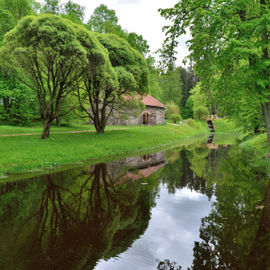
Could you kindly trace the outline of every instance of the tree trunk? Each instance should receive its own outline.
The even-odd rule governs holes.
[[[56,122],[58,127],[62,126],[61,125],[61,117],[57,116],[59,117],[56,117]]]
[[[105,130],[106,123],[102,123],[102,121],[98,121],[100,120],[96,117],[95,119],[94,117],[94,125],[97,133],[99,133],[103,134]]]
[[[50,118],[51,119],[47,119],[45,120],[43,132],[41,138],[44,139],[48,139],[50,134],[50,130],[53,120]]]
[[[39,112],[40,118],[41,120],[45,120],[46,118],[44,110],[44,107],[41,101],[40,102],[40,97],[38,97],[39,105]]]
[[[96,132],[99,133],[103,134],[105,130],[105,126],[99,125],[100,126],[96,127]]]
[[[262,104],[262,110],[263,114],[266,127],[268,142],[270,146],[270,102],[269,102]]]

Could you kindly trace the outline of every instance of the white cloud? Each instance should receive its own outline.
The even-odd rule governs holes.
[[[174,197],[177,201],[184,201],[186,200],[199,201],[203,198],[205,197],[205,196],[195,191],[191,191],[191,190],[187,188],[183,188],[183,189],[180,190],[180,189],[175,192]]]
[[[150,222],[147,229],[143,235],[138,238],[128,250],[114,258],[107,261],[103,260],[97,265],[96,270],[110,270],[127,269],[131,270],[152,269],[156,269],[157,264],[157,260],[169,259],[178,263],[185,269],[192,264],[194,241],[199,241],[199,230],[201,223],[201,218],[209,214],[211,207],[211,203],[206,196],[186,188],[182,189],[178,189],[174,195],[168,193],[165,187],[162,187],[160,191],[160,197],[155,208],[153,208]]]

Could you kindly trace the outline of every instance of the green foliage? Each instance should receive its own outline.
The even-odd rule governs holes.
[[[107,5],[101,4],[100,6],[95,9],[93,14],[90,18],[87,24],[90,30],[95,32],[104,33],[113,33],[112,28],[117,29],[118,27],[118,19],[114,10],[108,9]]]
[[[118,23],[118,18],[116,14],[115,10],[109,9],[106,5],[102,4],[95,9],[93,14],[90,18],[86,26],[92,31],[105,34],[108,33],[117,35],[122,38],[126,40],[131,46],[145,56],[149,51],[149,46],[146,40],[143,39],[142,35],[138,35],[138,34],[133,32],[129,33],[123,30],[121,26]]]
[[[187,101],[189,98],[191,94],[190,91],[195,87],[199,80],[198,79],[195,75],[191,65],[187,69],[184,67],[180,67],[180,74],[183,85],[182,86],[182,90],[181,109],[181,114],[183,114],[184,109],[186,106]],[[188,118],[187,116],[186,118]]]
[[[47,121],[44,126],[43,138],[47,138],[49,135],[50,126],[53,120],[59,116],[61,104],[67,95],[73,92],[78,83],[82,68],[85,66],[86,56],[86,52],[79,42],[75,30],[77,26],[68,20],[52,15],[37,16],[39,17],[29,16],[21,20],[13,30],[6,34],[0,54],[5,69],[11,69],[21,81],[35,92],[38,100],[40,112]]]
[[[181,110],[183,111],[182,115],[184,119],[192,118],[194,117],[193,110],[193,104],[194,106],[192,96],[190,96],[187,101],[184,108]]]
[[[165,103],[172,101],[176,103],[180,110],[182,95],[182,83],[180,75],[180,70],[179,68],[174,71],[165,74],[161,74],[159,80],[160,86],[162,90],[162,101]]]
[[[127,42],[116,35],[95,33],[97,39],[91,38],[92,33],[85,29],[81,28],[78,37],[82,45],[85,49],[87,53],[87,61],[83,71],[83,82],[81,87],[81,91],[76,91],[79,98],[80,106],[83,110],[90,118],[94,124],[98,133],[103,133],[108,119],[113,112],[121,103],[121,97],[125,95],[128,96],[136,92],[143,94],[148,90],[148,69],[147,64],[143,56],[137,51],[130,46]],[[86,44],[86,39],[90,43]],[[90,109],[88,109],[89,103],[90,101]],[[87,39],[84,38],[88,35]]]
[[[246,80],[250,79],[245,77],[244,81],[237,82],[237,78],[235,78],[233,74],[231,82],[226,82],[227,87],[234,89],[238,86],[240,91],[235,92],[223,91],[223,94],[218,94],[217,97],[219,104],[219,108],[220,114],[232,119],[237,122],[238,125],[243,127],[247,132],[251,132],[258,131],[263,125],[263,119],[261,107],[261,99],[258,94],[254,91],[250,91],[250,89],[246,87]]]
[[[173,8],[160,10],[162,16],[171,21],[171,25],[164,28],[167,36],[164,46],[165,61],[170,64],[175,61],[175,48],[178,43],[177,39],[180,35],[185,34],[187,29],[191,29],[191,38],[188,43],[190,51],[190,60],[195,63],[195,68],[196,74],[202,81],[203,88],[213,91],[213,96],[218,99],[219,107],[222,113],[229,114],[250,126],[256,129],[260,118],[258,115],[262,108],[268,135],[270,138],[270,132],[269,73],[269,39],[268,35],[269,9],[269,4],[265,1],[253,1],[249,0],[229,1],[225,2],[211,0],[207,2],[198,0],[189,0],[185,1],[181,1]],[[211,99],[209,104],[214,105],[214,103]]]
[[[203,120],[203,119],[207,118],[208,114],[209,116],[209,111],[207,107],[205,106],[199,106],[195,108],[194,111],[194,118],[199,120]]]
[[[121,67],[125,69],[127,73],[126,73],[125,77],[129,73],[129,81],[133,77],[136,84],[136,88],[133,87],[133,82],[131,85],[132,89],[127,89],[126,86],[128,85],[123,85],[123,89],[119,84],[119,88],[125,91],[125,92],[130,90],[134,91],[135,90],[139,93],[146,93],[148,90],[149,77],[149,73],[147,63],[144,58],[139,52],[134,49],[123,39],[116,35],[110,34],[96,34],[97,39],[99,40],[104,47],[108,50],[109,54],[109,58],[112,65],[115,68]]]
[[[135,87],[136,83],[135,79],[123,69],[118,71],[112,67],[107,50],[102,46],[90,31],[82,27],[77,27],[77,38],[86,52],[86,60],[82,68],[82,74],[81,87],[77,89],[77,94],[80,106],[86,114],[93,122],[98,133],[103,133],[108,118],[111,113],[117,96],[121,94],[117,91],[121,91],[119,83],[123,83],[123,88],[130,84],[130,87]]]
[[[63,17],[67,18],[76,23],[83,24],[84,17],[85,7],[80,6],[79,4],[75,3],[70,0],[64,5],[64,6],[61,13]]]
[[[85,7],[78,5],[80,4],[75,3],[71,0],[69,0],[64,4],[60,5],[60,1],[58,0],[45,0],[40,9],[40,7],[36,7],[36,9],[39,9],[41,14],[44,13],[59,15],[70,20],[74,22],[74,23],[83,24],[84,17]]]
[[[35,0],[30,0],[31,8],[32,6],[33,13],[37,15],[38,14],[40,14],[41,8],[41,3]]]
[[[203,218],[200,230],[200,235],[201,241],[195,244],[194,253],[194,257],[192,269],[218,269],[222,264],[225,268],[236,269],[267,269],[269,266],[268,252],[269,248],[268,233],[265,233],[265,224],[269,217],[267,198],[269,195],[269,179],[251,166],[249,162],[249,154],[236,147],[232,147],[225,157],[219,161],[218,175],[219,175],[216,191],[216,199],[212,206],[211,212],[207,217]],[[216,174],[218,173],[213,171],[210,177],[216,181]]]
[[[253,137],[247,139],[239,145],[250,157],[250,162],[253,167],[258,168],[260,171],[265,172],[270,173],[270,159],[265,157],[269,156],[268,155],[268,146],[267,148],[268,143],[267,138],[267,134],[265,133],[261,133],[263,134],[252,136]]]
[[[166,104],[166,108],[167,106],[165,114],[166,119],[170,119],[173,114],[179,115],[180,114],[179,111],[179,107],[172,101],[170,101],[170,102]]]
[[[47,13],[58,15],[60,13],[60,9],[59,0],[44,0],[44,3],[42,7],[42,12]]]
[[[207,101],[206,94],[202,91],[201,84],[202,83],[198,83],[195,87],[191,92],[192,96],[191,97],[193,104],[193,110],[194,118],[197,119],[201,120],[206,118],[209,114],[209,110],[207,107]]]
[[[15,24],[14,19],[10,12],[7,10],[5,10],[0,7],[0,46],[5,34],[6,33],[13,28]]]
[[[155,67],[155,61],[154,57],[149,56],[146,60],[147,60],[148,67],[149,71],[149,93],[154,97],[159,100],[162,100],[162,90],[159,84],[159,74],[156,68]]]
[[[44,132],[49,129],[53,119],[59,119],[66,112],[72,109],[70,104],[65,101],[74,90],[79,99],[80,109],[94,121],[98,132],[103,132],[107,120],[116,102],[121,96],[136,91],[141,94],[148,91],[149,74],[147,64],[143,56],[117,35],[96,35],[96,39],[93,33],[82,27],[69,21],[53,15],[44,15],[37,17],[28,17],[21,21],[14,30],[7,35],[1,53],[2,58],[6,69],[12,69],[21,80],[36,93],[39,103],[40,113],[44,119],[48,120],[44,127]],[[70,18],[77,15],[77,23],[83,19],[83,8],[69,1],[64,7],[64,17]],[[45,3],[47,12],[55,13],[57,2],[51,1]],[[89,101],[92,112],[88,111]],[[42,137],[48,136],[43,133]],[[137,38],[142,42],[142,38]]]
[[[142,35],[139,35],[134,32],[130,32],[132,33],[128,33],[127,38],[127,40],[132,47],[144,55],[146,55],[149,51],[149,45],[148,45],[146,40],[144,40]]]
[[[150,69],[149,76],[149,94],[156,98],[158,100],[162,100],[162,92],[161,88],[159,84],[159,76],[157,72],[158,71],[153,70],[151,71]]]
[[[7,79],[2,76],[0,78],[0,100],[3,104],[1,115],[2,120],[6,120],[13,124],[22,125],[29,125],[32,120],[33,120],[35,111],[35,96],[31,90],[31,89],[20,83],[14,78],[10,76]]]
[[[32,8],[32,4],[36,1],[28,0],[0,0],[0,9],[4,10],[13,16],[13,20],[16,24],[19,20],[28,15],[30,15],[34,13]],[[2,19],[2,17],[0,17],[0,22]]]
[[[178,114],[172,114],[169,119],[173,121],[173,123],[179,123],[180,120],[182,120],[181,116]]]
[[[30,0],[0,0],[0,47],[4,36],[4,35],[14,27],[18,21],[27,15],[35,14],[34,13],[33,5],[37,2]]]

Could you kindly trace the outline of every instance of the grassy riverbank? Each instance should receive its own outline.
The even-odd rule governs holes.
[[[233,134],[231,133],[239,134],[239,129],[237,127],[236,123],[230,120],[222,119],[218,119],[214,120],[215,133],[228,133]]]
[[[214,142],[218,144],[220,140],[224,143],[229,142],[236,138],[236,139],[244,141],[240,143],[240,148],[245,151],[250,162],[250,165],[257,168],[262,171],[270,174],[270,159],[266,158],[269,153],[269,146],[267,141],[267,137],[266,133],[255,135],[250,133],[244,132],[243,128],[237,126],[235,122],[221,119],[214,120],[215,130],[215,138],[218,138]],[[229,137],[227,133],[231,133]]]
[[[240,147],[250,155],[250,159],[251,163],[252,166],[260,168],[264,171],[266,171],[269,175],[270,173],[270,159],[265,157],[267,157],[269,153],[269,145],[267,141],[267,137],[266,132],[262,134],[256,135],[246,140],[242,143],[241,142]]]
[[[132,127],[120,130],[109,130],[104,134],[88,133],[66,134],[52,134],[49,140],[41,140],[40,135],[9,137],[1,137],[0,142],[1,155],[0,158],[0,175],[3,176],[8,173],[18,173],[42,170],[54,167],[90,160],[97,160],[111,156],[136,154],[136,152],[151,151],[158,147],[165,146],[195,136],[200,136],[210,134],[205,122],[198,122],[192,121],[189,125],[179,126],[168,125],[164,126],[156,126],[148,127],[146,126]]]

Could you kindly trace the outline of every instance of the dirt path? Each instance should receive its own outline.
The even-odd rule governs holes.
[[[94,130],[80,130],[76,131],[59,131],[53,132],[53,131],[49,134],[67,134],[84,133],[90,133],[97,132]],[[9,134],[4,134],[0,135],[0,137],[9,137],[24,136],[39,135],[42,133],[40,132],[36,132],[34,133],[25,133]],[[126,128],[123,128],[119,129],[111,129],[107,131],[112,131],[121,130],[128,129]]]

